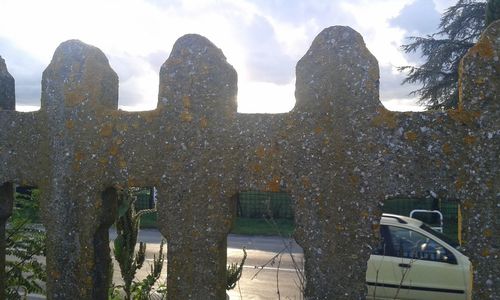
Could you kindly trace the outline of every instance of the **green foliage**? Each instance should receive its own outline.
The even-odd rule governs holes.
[[[455,5],[448,8],[441,18],[438,32],[424,37],[409,37],[410,43],[402,46],[403,52],[410,53],[420,51],[421,55],[426,61],[420,66],[403,66],[397,69],[408,73],[403,83],[420,83],[422,87],[410,93],[419,96],[419,102],[429,109],[443,109],[456,108],[458,104],[458,69],[460,61],[467,51],[478,39],[485,26],[485,2],[474,0],[459,0]]]
[[[293,219],[293,213],[292,200],[289,194],[285,192],[272,192],[250,191],[238,193],[237,208],[237,216],[247,218],[264,218],[285,219]]]
[[[139,242],[139,249],[135,253],[135,248],[140,225],[140,220],[142,215],[154,212],[156,209],[136,211],[135,206],[137,199],[134,193],[138,191],[131,189],[120,192],[118,214],[116,222],[117,237],[114,241],[114,246],[113,253],[119,265],[124,285],[120,286],[125,291],[125,300],[138,299],[148,299],[155,283],[159,279],[164,260],[163,253],[163,241],[162,241],[158,258],[154,257],[153,265],[151,267],[151,273],[143,281],[137,282],[134,281],[137,270],[141,269],[145,261],[146,243]],[[110,291],[110,299],[117,297],[114,285]]]
[[[141,281],[132,283],[132,289],[133,299],[142,300],[146,300],[150,299],[150,295],[153,291],[154,286],[160,277],[164,261],[163,248],[164,244],[164,240],[162,240],[160,246],[159,254],[158,255],[158,259],[155,254],[153,258],[153,263],[150,267],[150,272],[145,279]],[[166,289],[161,290],[166,293]]]
[[[234,228],[230,232],[234,234],[249,235],[277,236],[282,235],[288,237],[292,236],[295,226],[293,220],[283,219],[273,219],[273,222],[271,222],[267,219],[262,219],[248,218],[236,217]]]
[[[146,228],[157,228],[157,214],[155,211],[154,213],[146,214],[141,217],[140,227],[141,229]]]
[[[11,215],[11,220],[25,220],[29,223],[39,223],[41,222],[39,213],[40,209],[39,201],[40,191],[37,189],[30,189],[31,194],[19,193],[15,193],[15,198],[12,216]]]
[[[243,268],[243,266],[245,262],[247,257],[247,253],[245,247],[242,248],[244,255],[240,263],[233,263],[228,266],[227,265],[226,278],[226,290],[230,290],[235,288],[237,283],[240,279],[242,274]]]
[[[500,0],[489,0],[487,3],[486,8],[486,12],[485,25],[487,26],[493,22],[500,19]]]
[[[7,289],[6,291],[7,299],[21,299],[20,294],[34,293],[45,294],[44,285],[46,278],[46,274],[45,265],[39,261],[39,257],[45,256],[45,247],[46,235],[44,231],[33,224],[32,221],[38,221],[38,193],[34,192],[31,196],[23,194],[17,194],[14,203],[13,214],[6,229],[6,254],[9,258],[6,262],[5,276]]]

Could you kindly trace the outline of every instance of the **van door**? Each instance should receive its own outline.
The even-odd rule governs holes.
[[[395,226],[387,226],[391,244],[390,248],[392,256],[389,259],[391,266],[386,268],[393,270],[386,276],[389,278],[396,276],[398,282],[392,297],[398,299],[422,299],[451,300],[466,299],[464,276],[463,266],[458,265],[456,258],[446,247],[427,236],[413,230],[407,228]],[[393,271],[398,268],[400,271]]]
[[[398,259],[395,256],[388,227],[387,225],[380,225],[380,235],[381,233],[380,243],[377,248],[373,250],[367,265],[366,282],[368,290],[367,299],[394,299],[397,292],[401,276],[399,267],[395,267],[394,259]]]

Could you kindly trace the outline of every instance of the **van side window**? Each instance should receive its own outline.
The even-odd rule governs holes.
[[[387,225],[381,225],[380,228],[380,238],[378,246],[372,251],[372,254],[377,255],[381,255],[394,256],[393,252],[391,240],[388,227]]]
[[[387,226],[393,251],[391,256],[401,257],[406,258],[424,260],[443,262],[451,262],[456,260],[452,253],[439,243],[415,231],[409,229],[393,226]]]

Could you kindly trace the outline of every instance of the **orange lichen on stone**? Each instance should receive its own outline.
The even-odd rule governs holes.
[[[275,143],[271,146],[271,147],[269,151],[269,154],[273,156],[279,155],[281,152],[279,144]]]
[[[268,182],[266,186],[266,190],[267,190],[271,192],[279,192],[280,190],[280,182],[281,178],[278,176],[274,176],[273,179]]]
[[[61,277],[61,274],[60,273],[56,271],[52,271],[51,273],[50,271],[50,276],[53,278],[57,279]]]
[[[116,123],[116,130],[122,132],[126,132],[128,129],[128,124],[124,122],[119,122],[121,123]]]
[[[185,110],[181,113],[180,118],[182,122],[191,122],[193,118],[193,117],[189,111],[187,110]]]
[[[307,189],[311,187],[311,182],[309,178],[310,177],[304,176],[303,177],[302,175],[301,180],[303,187]]]
[[[109,137],[111,136],[113,132],[113,128],[112,124],[105,124],[100,130],[100,136],[103,137]]]
[[[463,180],[459,179],[457,179],[454,183],[455,187],[457,190],[461,190],[463,188],[464,184]]]
[[[486,78],[482,77],[480,78],[478,78],[474,79],[474,83],[478,85],[481,85],[485,83],[486,82]]]
[[[163,148],[164,153],[170,153],[175,150],[175,148],[173,144],[165,144]]]
[[[109,152],[111,154],[109,155],[116,156],[118,154],[119,150],[119,149],[118,145],[113,144],[110,148]]]
[[[203,115],[200,119],[200,126],[203,130],[204,129],[208,127],[208,119],[204,116]]]
[[[80,90],[71,90],[73,91],[68,91],[65,93],[64,102],[67,107],[74,107],[83,102],[82,96]]]
[[[210,178],[208,182],[209,189],[210,191],[214,191],[216,194],[221,188],[221,181],[215,177],[214,178]]]
[[[323,128],[321,126],[317,126],[314,130],[316,134],[321,134],[323,132]]]
[[[390,111],[382,107],[377,109],[378,114],[372,119],[372,124],[375,126],[379,127],[384,126],[390,129],[394,129],[397,125],[397,120],[396,113]]]
[[[262,167],[261,164],[257,163],[251,165],[251,170],[255,173],[260,173],[262,171]]]
[[[494,57],[495,50],[493,45],[491,41],[487,38],[482,38],[484,39],[480,39],[476,45],[472,47],[469,51],[472,55],[476,55],[477,54],[481,57],[486,59],[490,59]]]
[[[493,181],[494,180],[490,179],[486,181],[486,185],[489,189],[493,189],[494,185],[493,186]]]
[[[224,115],[227,119],[232,120],[236,117],[236,111],[237,111],[235,106],[231,105],[227,105],[223,107]]]
[[[91,276],[86,276],[85,279],[87,286],[92,286],[93,282],[93,280]]]
[[[480,112],[476,111],[467,111],[459,109],[456,109],[452,110],[448,110],[447,113],[450,118],[456,122],[458,122],[469,126],[475,123],[475,122],[480,115]]]
[[[404,136],[406,140],[412,141],[416,141],[418,136],[417,133],[416,133],[412,131],[408,131],[404,133]]]
[[[80,152],[76,152],[75,155],[75,160],[78,161],[82,161],[84,159],[85,155],[84,153]]]
[[[141,113],[143,117],[146,122],[147,123],[151,123],[155,120],[160,116],[160,110],[152,110],[154,111],[150,111],[142,113]]]
[[[201,70],[200,74],[209,74],[210,70],[209,66],[205,64],[203,64],[202,68],[201,66],[202,72]]]
[[[360,180],[359,176],[353,175],[349,175],[348,178],[349,179],[349,183],[353,186],[357,186],[359,184]]]
[[[185,95],[185,96],[182,97],[183,106],[186,110],[187,109],[191,108],[191,100],[190,96]]]
[[[266,151],[264,146],[260,145],[259,145],[255,151],[256,156],[261,159],[263,159],[265,157]]]
[[[442,146],[442,150],[444,154],[448,155],[452,154],[452,148],[450,144],[448,143],[447,143]]]
[[[471,145],[475,143],[477,139],[475,136],[467,135],[469,136],[464,137],[464,139],[463,140],[466,145]]]
[[[491,238],[493,235],[493,231],[489,228],[488,228],[484,230],[483,233],[484,237],[489,238]]]
[[[127,179],[127,183],[128,187],[140,186],[139,181],[134,177],[130,177]]]
[[[67,120],[65,124],[67,129],[71,129],[70,130],[74,128],[74,124],[73,120]]]
[[[461,208],[464,210],[469,210],[473,208],[474,206],[474,202],[470,199],[465,199],[461,204]]]
[[[118,165],[120,168],[121,169],[125,169],[127,166],[127,164],[125,160],[123,159],[119,159],[118,161]]]
[[[378,90],[378,82],[380,77],[380,73],[378,68],[372,67],[371,69],[370,67],[369,73],[368,73],[371,80],[367,80],[366,83],[366,88],[370,90],[370,91],[374,91],[377,92]],[[369,52],[366,48],[366,52],[369,53]]]

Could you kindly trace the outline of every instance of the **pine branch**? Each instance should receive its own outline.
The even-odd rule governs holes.
[[[486,3],[473,0],[459,0],[455,5],[447,9],[443,15],[437,32],[425,37],[419,37],[413,36],[408,38],[409,43],[400,47],[406,53],[420,53],[425,62],[419,66],[402,66],[397,69],[407,75],[401,84],[421,84],[421,87],[410,92],[411,95],[418,95],[420,103],[425,105],[429,109],[446,109],[456,107],[458,103],[458,69],[460,61],[470,47],[474,45],[484,27],[484,20]]]

